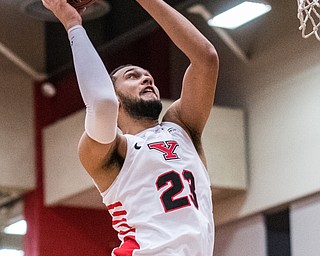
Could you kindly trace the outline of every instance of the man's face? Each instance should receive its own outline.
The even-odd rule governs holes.
[[[159,89],[155,86],[153,77],[148,71],[140,67],[136,66],[127,66],[117,71],[114,75],[116,77],[115,84],[116,91],[126,96],[130,96],[134,98],[139,98],[145,100],[149,100],[160,99]]]
[[[160,96],[158,88],[154,84],[154,80],[150,73],[146,70],[140,67],[136,66],[128,66],[121,69],[114,74],[115,80],[115,88],[121,104],[124,109],[132,116],[136,118],[158,119],[160,113],[162,108],[162,105],[160,100]]]

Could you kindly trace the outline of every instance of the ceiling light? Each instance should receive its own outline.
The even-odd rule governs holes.
[[[19,221],[14,223],[8,226],[4,229],[4,233],[8,234],[19,235],[25,235],[27,230],[27,224],[25,220],[21,220]]]
[[[208,23],[211,26],[220,27],[229,29],[233,29],[237,28],[246,23],[270,11],[272,6],[268,5],[269,4],[246,1],[216,16],[209,20]]]
[[[0,249],[0,256],[22,256],[24,255],[23,251],[19,250],[11,249]]]

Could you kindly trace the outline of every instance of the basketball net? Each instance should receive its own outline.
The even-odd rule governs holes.
[[[303,38],[307,38],[313,35],[320,41],[320,30],[318,33],[318,30],[320,26],[320,7],[319,0],[297,0],[298,2],[298,18],[300,21],[300,25],[299,30],[301,30]]]

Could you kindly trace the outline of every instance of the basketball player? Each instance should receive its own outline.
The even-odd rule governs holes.
[[[68,32],[71,45],[78,82],[86,107],[85,131],[79,143],[79,154],[82,164],[94,180],[113,219],[112,224],[121,242],[120,246],[114,249],[112,255],[211,256],[213,252],[214,238],[214,230],[210,184],[209,178],[205,168],[206,162],[201,143],[201,136],[213,104],[218,71],[218,57],[214,47],[188,20],[162,0],[136,0],[154,19],[161,26],[178,48],[189,58],[190,62],[183,79],[181,96],[168,110],[160,123],[158,119],[162,107],[159,92],[152,76],[147,69],[132,65],[125,65],[116,70],[109,76],[102,62],[87,36],[82,24],[81,17],[75,9],[64,0],[42,0],[43,4],[56,15]],[[117,133],[117,126],[121,129],[124,135]]]

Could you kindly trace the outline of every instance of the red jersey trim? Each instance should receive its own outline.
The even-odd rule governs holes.
[[[135,236],[126,236],[125,238],[124,236],[124,241],[119,248],[114,249],[113,254],[115,256],[132,256],[134,250],[136,249],[140,249],[140,246],[135,239]]]

